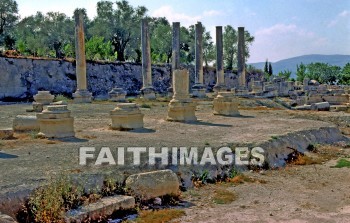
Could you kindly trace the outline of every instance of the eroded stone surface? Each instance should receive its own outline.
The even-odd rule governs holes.
[[[112,120],[111,128],[117,130],[127,130],[138,129],[143,128],[143,119],[144,115],[141,112],[138,106],[134,103],[119,103],[115,109],[110,112],[110,116]]]
[[[118,210],[125,210],[130,209],[135,207],[135,200],[133,197],[129,196],[115,195],[117,196],[103,198],[94,203],[92,203],[86,206],[84,206],[78,209],[70,210],[66,215],[66,222],[80,222],[84,220],[89,218],[91,220],[97,220],[102,216],[107,216]]]
[[[16,131],[38,131],[40,128],[38,121],[36,116],[18,115],[17,115],[13,121],[13,130]]]
[[[177,175],[173,171],[169,170],[162,170],[150,172],[131,175],[126,179],[126,187],[130,190],[132,194],[144,200],[147,200],[161,196],[168,195],[177,195],[179,192],[179,188],[180,184]]]
[[[67,105],[56,105],[54,106],[48,106],[47,109],[37,115],[38,122],[40,127],[40,131],[39,135],[44,137],[53,138],[60,138],[73,137],[75,136],[74,127],[74,118],[70,116],[71,112],[67,109]]]
[[[34,96],[34,100],[38,103],[45,105],[48,105],[53,102],[54,98],[54,95],[51,95],[49,91],[37,91],[39,92],[35,95]]]

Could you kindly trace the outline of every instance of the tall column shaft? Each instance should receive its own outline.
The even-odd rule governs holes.
[[[83,14],[80,10],[75,16],[75,35],[76,33],[75,42],[76,62],[76,70],[77,86],[77,90],[86,90],[87,88],[86,66],[85,45],[84,25],[83,24]]]
[[[217,79],[217,83],[216,85],[220,86],[225,84],[224,81],[224,76],[223,57],[223,37],[222,26],[217,26],[216,29],[216,67]]]
[[[245,37],[244,32],[245,34],[244,27],[238,27],[238,51],[237,53],[238,67],[239,83],[239,87],[241,87],[245,88],[246,87],[246,83],[245,64]]]
[[[195,26],[195,83],[198,84],[203,84],[203,53],[202,40],[203,32],[203,28],[201,22],[198,22]]]
[[[141,31],[142,51],[142,68],[143,84],[143,88],[153,87],[152,86],[152,80],[151,61],[150,42],[150,38],[149,31],[148,22],[146,19],[142,19],[141,26]]]
[[[180,63],[180,23],[178,22],[173,22],[172,35],[172,69],[173,71],[177,69],[179,69]]]

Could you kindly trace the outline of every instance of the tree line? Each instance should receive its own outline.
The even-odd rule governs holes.
[[[88,17],[85,9],[75,9],[78,10],[83,10],[86,44],[86,55],[88,60],[124,61],[141,62],[141,28],[140,30],[141,19],[147,18],[150,27],[151,49],[152,63],[167,63],[171,62],[172,52],[172,25],[165,17],[151,17],[147,16],[148,9],[143,6],[134,7],[126,0],[112,2],[103,0],[97,3],[97,15],[92,19]],[[38,12],[34,15],[29,16],[21,19],[18,13],[18,6],[16,0],[0,0],[0,45],[6,50],[16,50],[20,55],[25,56],[60,58],[75,58],[74,23],[74,18],[59,12],[49,12],[45,14]],[[234,69],[237,65],[237,41],[238,33],[236,29],[229,25],[224,27],[223,35],[224,47],[224,63],[226,69]],[[181,62],[185,64],[189,64],[193,63],[195,56],[194,48],[195,42],[195,32],[194,25],[187,27],[181,27],[180,42],[180,48]],[[203,57],[206,65],[215,63],[216,51],[216,47],[210,33],[203,26]],[[247,31],[245,31],[246,49],[246,59],[249,59],[249,46],[254,42],[254,37]]]

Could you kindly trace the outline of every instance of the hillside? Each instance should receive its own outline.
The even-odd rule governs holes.
[[[336,65],[342,67],[347,63],[350,63],[350,55],[325,55],[314,54],[310,55],[305,55],[291,58],[282,60],[275,62],[272,63],[273,71],[274,75],[281,71],[288,70],[292,71],[292,77],[296,77],[296,69],[298,64],[302,63],[306,64],[318,62],[327,63],[332,65]],[[249,64],[259,69],[263,69],[265,64],[265,62],[260,62],[258,63],[251,63]]]

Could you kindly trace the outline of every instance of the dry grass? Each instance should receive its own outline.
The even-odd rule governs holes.
[[[232,183],[236,185],[242,184],[246,182],[249,183],[259,183],[264,184],[268,183],[264,180],[259,179],[255,179],[251,177],[246,176],[242,174],[240,174],[232,178],[227,179],[227,182]]]
[[[169,222],[173,220],[181,217],[185,215],[185,211],[184,210],[176,209],[164,209],[160,210],[144,210],[139,213],[139,217],[136,220],[137,223],[162,223]]]
[[[217,204],[229,204],[236,200],[237,198],[236,194],[227,190],[222,189],[218,189],[214,191],[213,202]]]

